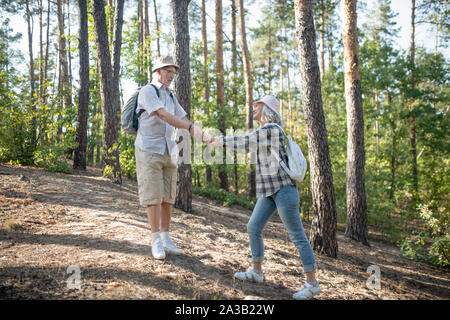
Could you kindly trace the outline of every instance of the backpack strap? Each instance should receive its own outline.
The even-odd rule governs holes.
[[[152,83],[150,84],[153,88],[154,87],[155,90],[157,94],[158,98],[160,98],[160,93],[158,88]]]
[[[160,98],[160,93],[158,88],[152,83],[149,84],[154,87],[156,91],[158,98]],[[173,94],[173,93],[169,91],[169,94],[172,99],[174,99]]]

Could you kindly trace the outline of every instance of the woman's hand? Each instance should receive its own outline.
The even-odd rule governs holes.
[[[213,147],[219,146],[223,145],[223,142],[221,138],[219,137],[210,137],[212,138],[208,141],[210,142],[206,142],[208,146]]]

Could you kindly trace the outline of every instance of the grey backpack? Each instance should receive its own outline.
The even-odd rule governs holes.
[[[135,113],[138,105],[138,100],[139,92],[142,87],[139,87],[131,96],[124,105],[121,114],[121,121],[122,129],[125,133],[136,136],[138,131],[139,123],[139,118],[144,111],[146,110],[142,109]],[[156,91],[158,98],[161,97],[158,88],[153,84],[151,84]],[[170,95],[173,98],[172,92]]]

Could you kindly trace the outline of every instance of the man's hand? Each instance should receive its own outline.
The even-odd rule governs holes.
[[[207,144],[209,144],[214,137],[207,133],[208,132],[203,132],[203,134],[202,141]]]
[[[195,126],[192,126],[191,131],[192,136],[197,139],[201,140],[202,138],[202,130],[199,128]]]

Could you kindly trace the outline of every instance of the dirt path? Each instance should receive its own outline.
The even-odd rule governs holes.
[[[233,273],[249,267],[250,255],[246,225],[251,211],[240,208],[228,208],[195,196],[193,202],[194,212],[190,214],[174,209],[172,228],[174,241],[184,254],[180,256],[169,256],[163,261],[152,259],[150,234],[144,210],[138,205],[136,182],[125,179],[121,187],[103,178],[98,170],[90,168],[87,172],[76,172],[71,175],[52,173],[37,168],[0,165],[0,299],[243,299],[250,296],[266,299],[291,299],[293,293],[300,289],[304,276],[297,252],[277,216],[273,218],[264,232],[266,251],[265,275],[266,283],[262,285],[244,283],[233,279]],[[317,299],[450,299],[450,272],[400,257],[398,248],[371,241],[371,249],[346,239],[339,233],[339,258],[335,259],[317,255],[322,293]],[[381,289],[368,289],[366,283],[369,276],[366,269],[372,265],[379,266],[381,273]],[[78,283],[72,281],[78,271],[80,276],[79,289],[69,287]],[[69,266],[75,266],[75,272],[68,270]]]

